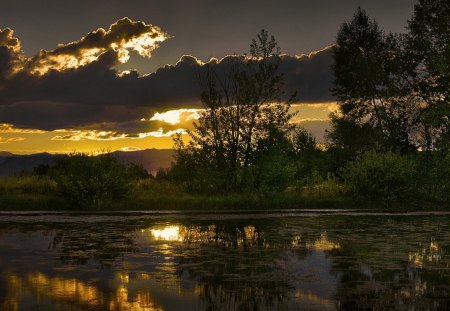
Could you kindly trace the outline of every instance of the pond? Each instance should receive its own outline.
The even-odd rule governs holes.
[[[261,212],[207,213],[125,213],[103,214],[39,213],[0,214],[0,310],[290,310],[305,309],[310,310],[409,309],[450,310],[450,214],[397,214],[338,212],[286,211],[270,213]]]

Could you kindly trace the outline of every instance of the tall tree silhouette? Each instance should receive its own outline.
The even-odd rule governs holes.
[[[256,151],[260,149],[260,145],[268,141],[267,137],[275,133],[287,133],[291,127],[289,121],[292,116],[289,112],[290,102],[286,103],[281,101],[284,85],[282,75],[277,72],[281,61],[279,47],[274,37],[270,35],[263,29],[250,46],[250,54],[243,56],[245,61],[243,66],[237,59],[229,58],[231,63],[227,71],[218,72],[215,67],[210,65],[202,79],[205,89],[201,96],[201,100],[205,109],[198,120],[194,125],[195,129],[188,133],[192,141],[186,146],[177,138],[178,159],[185,159],[189,157],[193,162],[221,173],[227,187],[235,187],[238,182],[238,169],[246,168],[254,164]]]
[[[400,38],[392,34],[385,34],[376,21],[370,19],[364,10],[358,8],[351,22],[346,22],[341,26],[337,38],[337,45],[334,51],[335,63],[334,67],[335,83],[334,93],[337,98],[341,114],[334,116],[333,121],[334,134],[330,135],[333,144],[339,145],[340,131],[348,132],[351,128],[355,136],[359,134],[365,135],[368,139],[363,143],[371,147],[376,146],[383,149],[394,149],[406,152],[415,149],[413,138],[417,127],[418,102],[411,97],[403,73],[404,69],[400,62],[401,54]]]
[[[436,147],[438,142],[445,144],[447,149],[450,145],[450,134],[449,130],[450,122],[450,2],[446,0],[419,0],[415,7],[414,14],[408,25],[409,32],[406,36],[405,43],[405,56],[403,60],[409,67],[409,75],[413,90],[421,99],[424,103],[424,112],[422,117],[428,136],[428,145]]]

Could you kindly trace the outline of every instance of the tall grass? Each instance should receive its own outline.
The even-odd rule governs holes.
[[[13,176],[11,177],[6,177],[0,178],[0,195],[17,195],[24,194],[45,195],[56,194],[57,186],[56,182],[47,176]]]

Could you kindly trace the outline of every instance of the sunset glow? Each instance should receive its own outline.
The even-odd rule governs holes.
[[[162,121],[166,123],[172,124],[173,125],[182,123],[180,122],[185,122],[197,120],[200,116],[200,112],[204,110],[202,109],[180,109],[176,110],[171,110],[161,113],[156,112],[152,118],[150,118],[150,121]]]
[[[151,234],[154,238],[158,240],[171,241],[182,241],[182,237],[180,235],[180,227],[178,226],[169,226],[162,229],[151,229]]]
[[[58,153],[66,153],[75,151],[94,152],[101,150],[122,150],[130,147],[141,149],[155,148],[160,149],[168,149],[173,147],[172,136],[179,133],[187,140],[186,130],[191,130],[193,122],[199,118],[203,109],[183,109],[168,110],[154,113],[149,119],[143,118],[137,121],[142,128],[149,130],[131,133],[109,130],[87,129],[60,129],[49,131],[38,129],[16,127],[12,124],[4,123],[0,125],[0,144],[4,150],[19,154],[43,152]],[[335,102],[323,103],[293,104],[291,111],[297,113],[291,122],[295,124],[299,124],[311,131],[320,140],[328,125],[329,115],[338,108]]]

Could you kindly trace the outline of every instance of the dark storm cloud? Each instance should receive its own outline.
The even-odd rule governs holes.
[[[199,95],[202,89],[198,79],[207,66],[211,66],[219,72],[226,71],[230,64],[244,62],[243,56],[229,56],[221,60],[212,59],[205,64],[191,56],[183,56],[177,64],[164,66],[152,74],[140,76],[135,70],[124,74],[116,69],[123,56],[123,51],[112,43],[127,49],[130,38],[142,38],[141,33],[148,33],[151,38],[160,32],[159,28],[123,18],[110,27],[108,31],[100,30],[94,31],[78,41],[63,45],[50,52],[42,52],[27,61],[31,65],[13,75],[2,74],[4,87],[0,91],[0,123],[10,123],[22,128],[35,128],[48,130],[77,128],[104,129],[107,124],[127,132],[141,132],[146,124],[138,121],[142,118],[150,118],[154,112],[182,108],[200,108]],[[286,95],[298,91],[298,100],[305,102],[321,102],[334,100],[329,92],[333,78],[330,71],[332,60],[332,47],[307,55],[293,56],[283,55],[280,70],[284,75],[286,86]],[[72,69],[66,66],[60,67],[51,62],[42,62],[43,59],[53,59],[50,55],[57,56],[68,55],[77,59],[88,57],[88,62],[79,62]],[[20,42],[12,37],[12,32],[8,31],[3,37],[10,39],[0,41],[0,48],[5,48],[20,54]],[[48,66],[49,70],[35,71],[37,64]],[[85,51],[96,51],[102,48],[102,52],[94,57]],[[7,60],[8,66],[12,67],[11,62]],[[143,46],[138,44],[138,50]],[[5,59],[1,58],[0,63]]]
[[[284,73],[286,86],[288,94],[297,91],[299,101],[304,102],[326,102],[335,100],[330,91],[333,84],[333,76],[331,71],[331,67],[333,63],[333,47],[327,47],[325,49],[305,55],[297,56],[284,56],[283,61],[280,67],[280,71]]]

